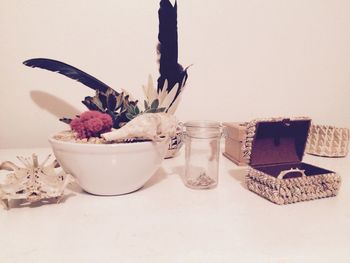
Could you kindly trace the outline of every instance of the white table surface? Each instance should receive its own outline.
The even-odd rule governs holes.
[[[180,175],[183,171],[184,157],[183,152],[180,156],[164,161],[162,167],[146,184],[141,190],[128,195],[108,197],[93,196],[84,192],[78,187],[72,187],[70,196],[62,203],[37,206],[13,207],[7,211],[0,207],[0,262],[51,262],[249,262],[350,262],[350,158],[324,158],[305,155],[305,161],[333,170],[342,175],[343,182],[339,195],[335,197],[283,206],[276,205],[247,190],[244,184],[245,169],[238,167],[224,157],[220,155],[220,180],[217,188],[210,190],[191,190],[183,185]],[[34,152],[43,158],[52,151],[49,149],[12,149],[0,151],[0,161],[8,160],[15,161],[15,155],[29,155]]]

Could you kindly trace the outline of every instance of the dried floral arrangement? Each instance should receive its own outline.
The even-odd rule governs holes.
[[[169,0],[161,0],[158,13],[159,19],[159,33],[158,37],[159,43],[157,49],[159,56],[159,71],[160,75],[157,81],[157,88],[155,88],[151,75],[149,78],[147,86],[143,86],[145,98],[142,104],[137,100],[133,99],[126,91],[119,92],[109,86],[96,78],[77,68],[62,62],[53,59],[41,58],[30,59],[23,62],[28,67],[45,69],[54,72],[56,72],[81,83],[95,91],[94,96],[86,96],[82,102],[86,106],[89,111],[83,113],[75,118],[65,117],[61,118],[60,120],[70,125],[72,131],[74,132],[76,139],[85,142],[91,138],[102,138],[97,140],[93,139],[89,141],[100,143],[106,143],[105,139],[101,135],[114,129],[127,129],[126,124],[132,120],[137,119],[132,127],[139,125],[145,125],[144,120],[148,118],[141,115],[160,113],[164,113],[155,119],[159,121],[167,120],[168,122],[174,118],[165,116],[165,114],[172,115],[176,110],[179,104],[188,77],[187,68],[183,68],[178,62],[178,44],[177,21],[177,1],[173,6]],[[138,138],[149,139],[151,138],[142,136]],[[69,138],[66,133],[63,137]],[[130,137],[134,131],[130,131]],[[149,128],[155,128],[154,125]],[[139,117],[143,119],[138,120]]]

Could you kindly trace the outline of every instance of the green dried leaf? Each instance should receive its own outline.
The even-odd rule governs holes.
[[[122,93],[118,95],[116,99],[116,107],[115,109],[116,111],[122,107],[123,103],[123,93]]]
[[[116,107],[117,99],[115,95],[113,94],[109,94],[107,98],[107,108],[111,110],[112,111],[114,111]]]
[[[156,111],[156,109],[153,109],[151,108],[146,111],[144,112],[149,113],[155,113]]]
[[[93,102],[93,98],[89,96],[87,96],[87,98],[86,96],[82,102],[89,110],[100,110],[97,105]]]
[[[157,109],[159,105],[159,101],[160,100],[156,99],[152,102],[151,107],[153,109]]]
[[[133,105],[127,105],[126,108],[127,112],[134,115],[135,113]]]
[[[166,108],[164,106],[163,108],[159,108],[155,110],[156,113],[163,112],[165,112]]]
[[[67,124],[71,124],[69,123],[73,120],[70,118],[63,117],[63,118],[58,119],[62,122],[66,123]]]
[[[107,98],[105,94],[97,90],[96,91],[95,98],[96,96],[101,103],[101,108],[103,109],[107,107]]]
[[[144,106],[145,110],[149,109],[149,106],[147,101],[145,99],[144,102]]]
[[[132,120],[135,116],[134,115],[130,113],[126,113],[126,117],[130,120]]]
[[[98,95],[96,95],[92,98],[92,102],[97,106],[100,111],[103,111],[104,109],[102,102],[100,100]]]

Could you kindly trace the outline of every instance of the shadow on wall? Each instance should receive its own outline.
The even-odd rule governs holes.
[[[41,91],[35,90],[30,92],[31,99],[41,108],[47,111],[52,114],[58,118],[67,117],[73,117],[80,114],[80,111],[76,108],[69,104],[65,101],[51,94]]]

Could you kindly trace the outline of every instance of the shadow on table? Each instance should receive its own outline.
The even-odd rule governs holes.
[[[153,186],[157,184],[163,180],[167,178],[168,175],[167,174],[163,167],[161,166],[156,172],[146,183],[140,190],[142,191],[143,190]]]
[[[73,192],[80,194],[88,195],[92,195],[91,194],[83,190],[81,186],[76,182],[78,181],[76,181],[72,183],[67,186],[67,190],[68,189]]]
[[[229,175],[239,182],[243,188],[247,189],[247,187],[245,181],[245,177],[248,171],[247,168],[242,168],[238,169],[233,169],[228,171]]]
[[[183,181],[184,181],[185,175],[185,167],[186,166],[183,165],[174,167],[173,166],[172,173],[179,175],[182,180]]]
[[[40,207],[44,205],[55,205],[63,203],[65,203],[66,200],[75,195],[74,193],[69,193],[58,199],[59,198],[49,198],[42,200],[37,201],[32,203],[22,200],[12,200],[8,202],[7,207],[8,205],[8,210],[27,207],[28,208],[33,208]]]
[[[163,180],[167,178],[170,175],[168,174],[175,175],[179,175],[183,182],[184,180],[184,176],[185,172],[184,170],[184,166],[176,166],[178,167],[173,167],[170,173],[167,173],[164,169],[163,167],[160,167],[156,173],[152,176],[140,190],[146,189],[155,185],[159,183]]]

